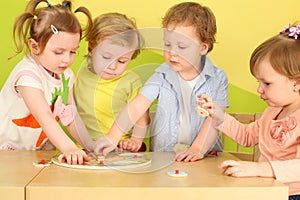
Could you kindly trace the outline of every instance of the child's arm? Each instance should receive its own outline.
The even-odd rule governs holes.
[[[74,115],[74,120],[67,126],[66,127],[69,132],[72,136],[82,147],[91,152],[93,151],[94,147],[94,143],[95,143],[91,138],[83,122],[77,112],[75,112]]]
[[[82,164],[84,159],[89,159],[85,152],[76,147],[76,146],[72,141],[65,133],[55,119],[44,97],[43,92],[39,89],[23,86],[18,86],[17,89],[23,98],[26,105],[32,114],[38,122],[43,130],[47,135],[50,140],[63,154],[59,157],[61,161],[61,159],[66,158],[68,164]]]
[[[68,101],[68,105],[72,105],[72,111],[71,116],[72,114],[73,121],[70,123],[65,124],[66,127],[69,132],[76,141],[79,142],[82,147],[89,151],[93,151],[94,146],[94,142],[91,138],[85,125],[79,115],[77,111],[76,104],[75,106],[73,95],[69,95],[74,93],[72,88],[69,92]]]
[[[294,157],[284,160],[272,160],[268,162],[261,162],[263,161],[255,162],[238,161],[228,160],[223,162],[218,166],[223,170],[221,171],[227,175],[237,177],[248,177],[252,176],[267,177],[272,177],[281,182],[284,183],[300,182],[300,170],[299,172],[300,164],[300,145],[297,145],[297,151],[292,155],[296,155]]]
[[[221,107],[214,103],[211,98],[207,95],[200,95],[198,96],[199,102],[196,103],[208,111],[210,116],[206,119],[198,135],[190,148],[186,151],[182,152],[178,152],[175,156],[175,160],[178,161],[183,161],[187,162],[191,161],[195,161],[203,158],[205,153],[206,153],[213,144],[218,136],[219,132],[215,127],[223,123],[226,109],[225,107]]]
[[[119,146],[122,150],[135,152],[139,151],[143,143],[143,141],[147,133],[148,127],[148,126],[150,123],[149,108],[145,113],[137,122],[134,127],[132,135],[130,139],[126,139],[122,141],[120,141]]]
[[[94,152],[97,154],[101,152],[104,156],[110,152],[111,151],[115,149],[120,139],[124,132],[126,132],[131,129],[138,119],[140,119],[143,115],[149,108],[151,104],[151,103],[147,98],[140,94],[138,94],[120,113],[111,128],[107,135],[101,137],[97,140],[95,145]]]
[[[212,125],[213,121],[211,117],[207,117],[201,129],[196,138],[192,144],[190,148],[183,152],[178,152],[175,156],[175,160],[178,161],[182,161],[187,162],[201,160],[210,148],[215,142],[219,134],[219,131]],[[225,114],[225,107],[221,107],[222,110]]]

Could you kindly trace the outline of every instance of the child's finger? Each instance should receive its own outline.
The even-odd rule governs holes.
[[[139,152],[138,151],[140,148],[142,146],[135,143],[134,144],[131,151],[135,152]]]
[[[77,159],[77,163],[75,163],[80,165],[83,164],[84,157],[82,156],[84,155],[78,155]]]
[[[232,166],[238,166],[239,164],[239,162],[234,160],[227,160],[223,162],[224,164]]]
[[[98,145],[96,145],[96,148],[95,146],[94,151],[95,155],[97,155],[101,153],[101,149],[103,148]]]
[[[176,153],[174,160],[177,161],[181,161],[186,158],[187,155],[185,151],[181,151],[181,152]]]
[[[202,103],[201,107],[205,109],[212,109],[213,107],[213,103],[211,102],[205,102],[207,103]]]
[[[83,156],[84,161],[90,161],[92,159],[90,155],[89,157],[85,152]],[[83,164],[83,163],[84,162],[80,163]]]
[[[224,162],[220,163],[218,167],[222,169],[223,173],[224,173],[225,170],[230,167],[237,166],[240,164],[236,161],[234,160],[225,160],[227,161],[222,161]]]
[[[190,162],[193,156],[194,155],[192,155],[188,153],[183,161],[186,162]]]
[[[97,154],[102,153],[102,151],[108,146],[112,144],[107,140],[108,139],[104,136],[101,137],[96,141],[94,151],[95,155],[99,155]]]
[[[75,153],[76,154],[71,155],[71,161],[72,165],[76,165],[78,161],[78,157],[80,157],[80,155],[79,155]]]
[[[129,145],[129,144],[128,140],[123,140],[122,143],[122,149],[127,149]]]
[[[189,160],[192,162],[202,159],[202,158],[204,158],[199,155],[195,155]]]
[[[200,100],[207,102],[211,102],[212,100],[210,96],[206,94],[202,94],[197,96],[199,101]]]
[[[119,142],[118,147],[123,149],[125,145],[125,142],[123,140]]]
[[[135,152],[139,152],[137,151],[141,148],[142,144],[142,142],[140,145],[135,143],[135,146],[133,150]]]
[[[64,154],[60,154],[58,157],[58,162],[61,163],[65,161],[65,155]]]
[[[67,164],[72,164],[72,156],[70,155],[69,155],[65,156],[65,157]]]
[[[237,176],[240,171],[241,171],[239,167],[233,166],[232,167],[228,167],[224,172],[224,174],[228,175],[229,176]]]
[[[103,156],[106,156],[109,152],[113,151],[116,147],[112,145],[108,146],[103,148]]]

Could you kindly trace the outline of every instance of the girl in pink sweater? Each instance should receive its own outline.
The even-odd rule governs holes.
[[[268,177],[272,177],[280,181],[289,186],[289,199],[300,199],[300,97],[300,24],[294,24],[288,26],[277,35],[264,42],[258,47],[254,51],[251,56],[250,63],[250,69],[252,74],[257,80],[259,85],[257,90],[261,97],[269,106],[263,113],[260,119],[247,125],[241,124],[231,116],[227,114],[214,103],[210,97],[206,95],[200,95],[198,104],[208,111],[213,120],[213,126],[226,134],[238,143],[244,146],[252,146],[259,144],[261,155],[258,162],[227,160],[218,165],[226,175],[237,177],[249,177],[253,176]]]

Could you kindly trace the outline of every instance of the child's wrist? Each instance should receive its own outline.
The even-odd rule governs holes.
[[[218,119],[213,118],[213,127],[217,129],[218,130],[220,130],[225,120],[226,116],[225,112],[223,116],[221,117],[223,118],[216,118]]]
[[[62,153],[66,153],[76,150],[74,149],[79,149],[75,144],[74,142],[73,144],[71,144],[68,146],[64,146],[64,147],[60,149]]]
[[[201,154],[205,155],[201,152],[200,146],[197,145],[193,143],[190,148],[193,152],[198,152],[199,156],[200,154],[203,155]]]
[[[112,133],[110,133],[106,135],[107,139],[115,146],[117,146],[121,138],[121,136],[110,134]]]
[[[143,142],[143,138],[139,137],[131,136],[131,138],[130,139],[135,141],[141,143]]]

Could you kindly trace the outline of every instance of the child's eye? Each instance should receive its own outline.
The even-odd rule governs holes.
[[[179,45],[178,48],[181,49],[186,49],[186,46]]]
[[[269,86],[271,83],[270,82],[258,81],[257,81],[259,85],[264,85]]]
[[[54,51],[55,54],[58,55],[62,54],[64,52],[60,51]]]
[[[259,82],[258,81],[259,85],[264,85],[268,86],[272,83],[266,82]]]
[[[169,47],[171,46],[170,43],[164,43],[164,46]]]
[[[118,60],[119,63],[124,64],[128,61],[121,60]]]
[[[103,59],[112,59],[108,56],[103,55],[103,57],[102,55]]]
[[[77,51],[71,51],[71,54],[77,54]]]

